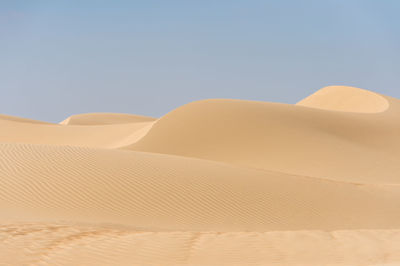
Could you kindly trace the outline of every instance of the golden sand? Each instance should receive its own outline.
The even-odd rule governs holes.
[[[57,124],[0,115],[0,265],[400,265],[400,100],[353,87],[333,86],[324,88],[295,105],[235,100],[202,100],[184,105],[158,119],[136,115],[101,113],[74,115]]]

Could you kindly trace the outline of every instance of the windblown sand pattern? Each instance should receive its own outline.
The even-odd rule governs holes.
[[[97,113],[71,116],[59,124],[54,124],[4,115],[0,116],[0,265],[399,265],[400,259],[400,100],[356,88],[333,86],[324,88],[295,105],[234,100],[207,100],[190,103],[178,108],[158,119],[134,115]]]

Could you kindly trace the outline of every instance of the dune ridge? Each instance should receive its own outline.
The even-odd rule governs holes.
[[[0,117],[0,265],[277,265],[395,265],[400,263],[400,129],[400,100],[353,87],[331,86],[320,90],[294,105],[253,101],[216,99],[193,102],[178,108],[158,119],[138,115],[103,113],[93,113],[70,116],[59,124],[54,124],[4,115]]]

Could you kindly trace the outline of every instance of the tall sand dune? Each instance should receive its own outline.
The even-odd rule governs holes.
[[[174,110],[159,119],[127,114],[94,113],[71,116],[59,124],[54,124],[2,115],[0,121],[0,265],[400,265],[400,114],[400,103],[397,99],[353,87],[331,86],[320,90],[295,105],[235,100],[206,100],[190,103]]]
[[[354,96],[351,101],[357,102],[358,98],[376,97],[378,107],[383,100],[387,105],[385,111],[374,113],[345,112],[332,110],[334,104],[323,98],[323,103],[328,102],[330,110],[296,105],[234,100],[208,100],[191,103],[174,110],[157,121],[149,132],[139,141],[126,148],[134,150],[193,157],[224,162],[253,168],[278,171],[293,174],[359,183],[399,184],[399,176],[400,150],[400,124],[397,119],[400,115],[400,101],[350,87],[348,92],[342,87],[329,87],[328,91],[337,98]]]

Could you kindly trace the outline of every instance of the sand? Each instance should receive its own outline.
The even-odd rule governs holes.
[[[400,100],[353,87],[331,86],[320,90],[295,105],[237,100],[202,100],[184,105],[158,119],[136,115],[101,113],[74,115],[57,124],[0,115],[0,265],[400,265],[400,123]]]

